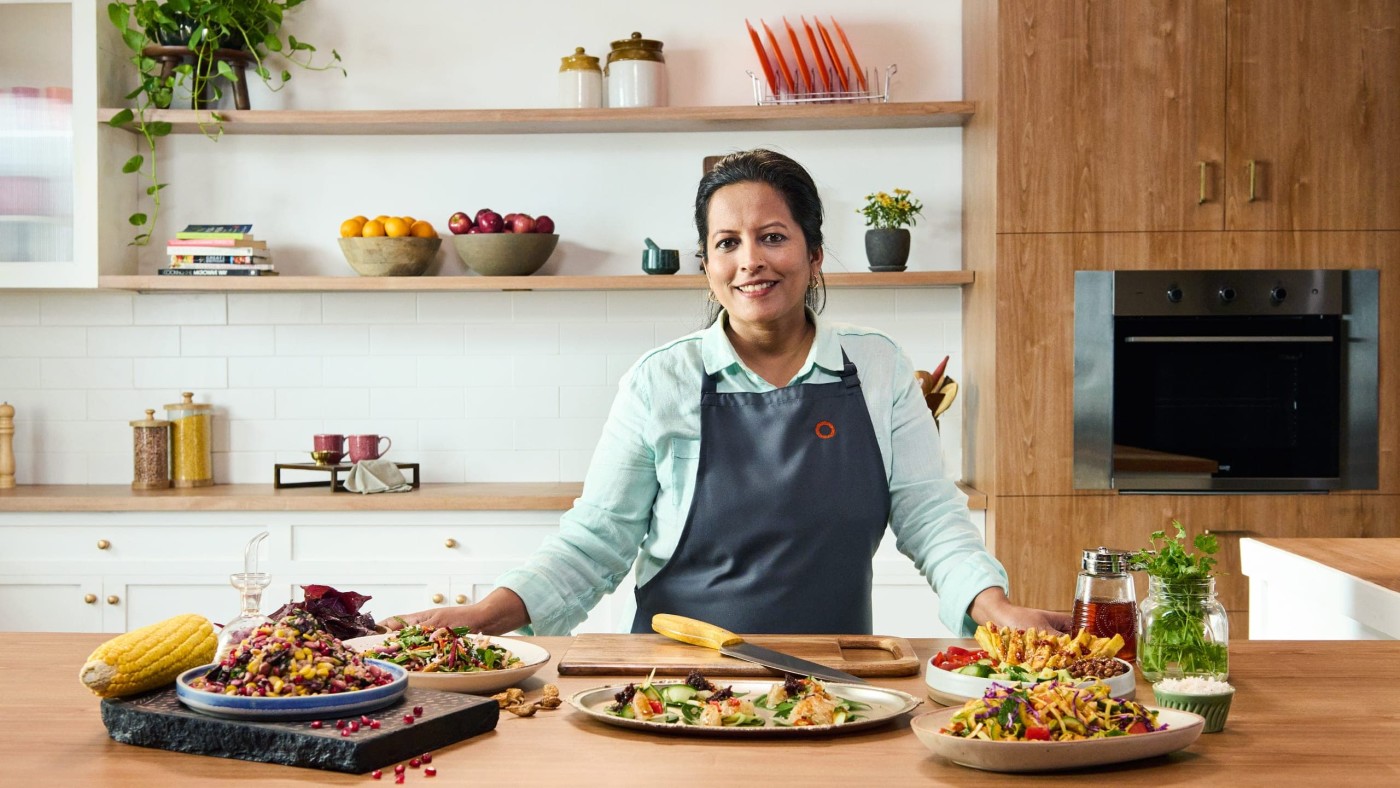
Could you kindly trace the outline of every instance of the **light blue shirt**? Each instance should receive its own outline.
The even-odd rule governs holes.
[[[496,585],[514,590],[526,604],[534,634],[568,634],[603,596],[615,589],[635,563],[636,585],[644,585],[668,562],[684,528],[696,482],[700,437],[701,376],[719,373],[719,392],[767,392],[776,388],[745,366],[724,333],[724,313],[711,327],[674,340],[642,356],[624,376],[586,476],[582,494],[562,517],[560,528],[522,567],[501,575]],[[1005,569],[990,555],[968,516],[965,495],[944,475],[937,429],[916,384],[913,366],[892,339],[876,330],[825,321],[808,311],[818,330],[808,357],[789,385],[829,383],[839,380],[843,348],[856,367],[880,449],[891,496],[891,526],[898,550],[911,559],[939,596],[939,618],[951,630],[968,637],[977,627],[966,611],[976,595],[988,587],[1008,587]]]

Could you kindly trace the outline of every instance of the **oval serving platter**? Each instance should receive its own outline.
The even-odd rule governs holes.
[[[497,692],[513,686],[531,676],[550,661],[551,655],[546,649],[526,641],[494,636],[486,636],[491,643],[504,647],[522,660],[520,666],[500,670],[465,672],[427,672],[407,671],[409,686],[440,691],[477,694]],[[343,641],[345,645],[360,653],[383,644],[389,635],[372,635]]]
[[[357,714],[387,706],[399,699],[408,687],[408,673],[402,667],[378,660],[366,660],[390,673],[394,678],[389,684],[345,693],[283,697],[249,697],[214,693],[194,688],[189,683],[211,670],[215,665],[205,665],[185,671],[176,679],[176,694],[181,703],[199,713],[224,718],[258,720],[286,720],[327,718]]]
[[[716,727],[647,721],[616,716],[603,710],[615,702],[614,696],[628,685],[620,684],[583,690],[569,698],[570,704],[588,716],[606,724],[654,733],[693,736],[722,737],[813,736],[839,734],[858,731],[886,724],[919,706],[922,699],[901,691],[865,685],[822,682],[827,690],[837,697],[868,704],[871,708],[858,712],[860,719],[838,725],[792,726],[773,724],[771,710],[759,709],[757,713],[767,721],[763,726],[741,727]],[[732,687],[736,696],[751,698],[768,693],[775,681],[714,681],[719,686]],[[684,681],[653,682],[658,689]]]

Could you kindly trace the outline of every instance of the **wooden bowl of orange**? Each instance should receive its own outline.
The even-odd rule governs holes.
[[[371,220],[360,216],[344,221],[341,227],[340,247],[351,267],[361,276],[419,276],[426,272],[441,246],[441,240],[429,222],[414,221],[409,217],[379,217]]]

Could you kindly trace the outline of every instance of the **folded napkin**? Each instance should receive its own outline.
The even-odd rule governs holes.
[[[413,489],[393,461],[377,459],[375,460],[363,460],[354,464],[345,481],[346,490],[363,494],[386,492],[406,492]]]

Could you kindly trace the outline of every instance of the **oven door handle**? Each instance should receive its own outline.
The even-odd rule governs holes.
[[[1307,336],[1285,336],[1274,335],[1270,336],[1129,336],[1123,340],[1128,343],[1334,343],[1334,338],[1330,336],[1311,335]]]

